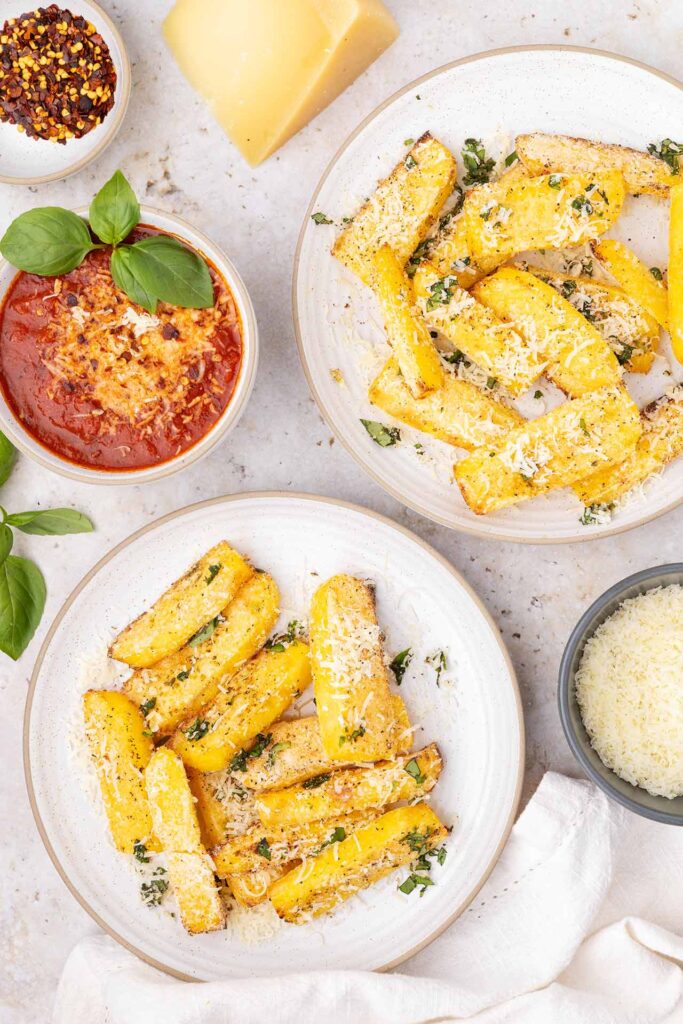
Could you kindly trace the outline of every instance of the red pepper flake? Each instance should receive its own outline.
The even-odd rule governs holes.
[[[102,122],[113,106],[117,77],[107,44],[94,26],[83,17],[52,4],[7,20],[0,31],[0,121],[13,123],[30,138],[51,140],[64,145],[69,138],[81,138]]]

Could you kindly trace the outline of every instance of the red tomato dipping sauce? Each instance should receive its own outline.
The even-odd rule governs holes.
[[[110,248],[90,252],[79,267],[62,277],[43,277],[20,271],[13,280],[0,311],[0,386],[9,407],[26,430],[46,448],[66,460],[92,469],[117,471],[141,469],[161,464],[192,448],[213,427],[230,402],[239,373],[243,350],[240,316],[227,282],[209,263],[216,301],[211,309],[188,309],[159,303],[156,314],[146,313],[115,286],[109,270]],[[132,242],[162,231],[139,225],[127,241]]]

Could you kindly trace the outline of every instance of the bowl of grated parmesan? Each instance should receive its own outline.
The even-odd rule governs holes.
[[[559,671],[559,707],[561,720],[569,745],[585,772],[610,797],[633,812],[663,823],[683,825],[683,562],[645,569],[613,585],[590,606],[574,628],[564,652]]]

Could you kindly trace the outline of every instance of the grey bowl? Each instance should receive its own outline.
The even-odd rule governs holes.
[[[587,640],[623,601],[660,586],[683,583],[683,563],[674,563],[645,569],[626,578],[608,589],[588,608],[572,631],[560,664],[558,697],[561,722],[568,742],[574,754],[587,775],[610,797],[633,812],[662,823],[683,825],[683,795],[673,799],[653,795],[623,780],[603,764],[591,744],[582,720],[575,693],[575,675]]]

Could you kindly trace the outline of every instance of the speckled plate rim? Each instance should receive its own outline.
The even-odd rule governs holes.
[[[610,781],[610,776],[616,777],[614,772],[603,764],[604,774],[592,764],[576,734],[571,721],[570,699],[574,689],[574,678],[569,669],[578,647],[585,643],[595,631],[587,632],[600,611],[635,585],[665,576],[683,574],[683,561],[653,566],[639,571],[618,581],[596,598],[582,615],[572,630],[563,653],[558,673],[558,707],[560,719],[566,740],[578,763],[591,780],[611,799],[639,816],[668,825],[683,826],[683,814],[661,812],[656,809],[645,806],[613,786]],[[660,581],[645,590],[668,585]]]
[[[498,48],[476,53],[445,64],[413,80],[395,92],[370,112],[346,138],[330,160],[315,188],[303,219],[294,256],[292,280],[292,309],[295,337],[302,367],[311,393],[326,424],[344,448],[365,473],[384,491],[422,516],[449,529],[484,539],[536,545],[582,543],[586,541],[601,540],[649,523],[683,504],[683,495],[654,512],[644,515],[632,523],[612,526],[596,534],[588,533],[585,538],[544,536],[540,537],[521,537],[499,529],[494,533],[478,529],[476,525],[456,525],[416,501],[408,501],[399,489],[380,479],[343,433],[337,427],[315,383],[313,374],[306,357],[303,341],[297,293],[304,236],[321,190],[343,154],[356,138],[378,115],[395,101],[422,83],[458,66],[509,54],[544,51],[582,53],[633,66],[665,81],[683,91],[683,82],[643,62],[608,51],[594,48],[568,45],[539,44]]]
[[[285,499],[304,500],[339,509],[346,509],[362,515],[396,531],[419,546],[449,572],[471,600],[490,629],[505,664],[517,711],[519,735],[518,768],[515,789],[509,814],[498,845],[476,884],[443,924],[401,956],[376,969],[380,972],[390,970],[414,956],[432,942],[456,920],[470,904],[485,883],[498,860],[506,843],[516,817],[521,796],[525,764],[525,730],[521,697],[517,676],[508,651],[493,617],[472,587],[447,559],[416,534],[385,516],[353,503],[303,492],[273,491],[250,491],[203,500],[165,515],[134,532],[113,548],[94,565],[66,599],[51,625],[39,651],[29,682],[23,721],[23,766],[29,801],[39,835],[56,871],[74,898],[104,932],[140,959],[166,974],[191,983],[198,980],[157,961],[118,934],[90,905],[71,881],[52,847],[40,814],[33,786],[29,742],[32,705],[42,664],[55,634],[74,601],[100,570],[123,550],[142,536],[183,515],[213,506],[251,499]]]
[[[132,84],[132,77],[130,60],[122,35],[110,16],[95,0],[87,0],[91,7],[97,12],[97,16],[106,27],[107,31],[115,40],[121,56],[120,80],[117,84],[117,96],[111,113],[100,127],[106,127],[101,139],[91,152],[66,167],[45,175],[23,177],[0,174],[0,183],[15,185],[33,186],[63,179],[79,172],[103,153],[116,136],[124,120],[129,102]]]
[[[163,218],[177,229],[175,233],[192,247],[199,250],[215,263],[216,268],[225,278],[238,308],[242,324],[242,360],[231,398],[220,416],[207,433],[198,439],[193,446],[171,459],[158,465],[126,471],[99,470],[68,461],[38,442],[30,444],[26,441],[24,429],[0,391],[0,402],[9,415],[2,417],[2,429],[11,441],[23,454],[48,470],[73,480],[98,486],[124,486],[151,483],[181,471],[208,455],[237,425],[248,404],[256,379],[259,351],[259,334],[255,311],[247,286],[232,261],[218,244],[184,218],[160,208],[141,204],[141,223],[147,216]],[[73,209],[80,216],[86,216],[88,209],[84,205]],[[0,271],[12,265],[0,257]],[[6,289],[0,292],[0,307],[4,301]]]

